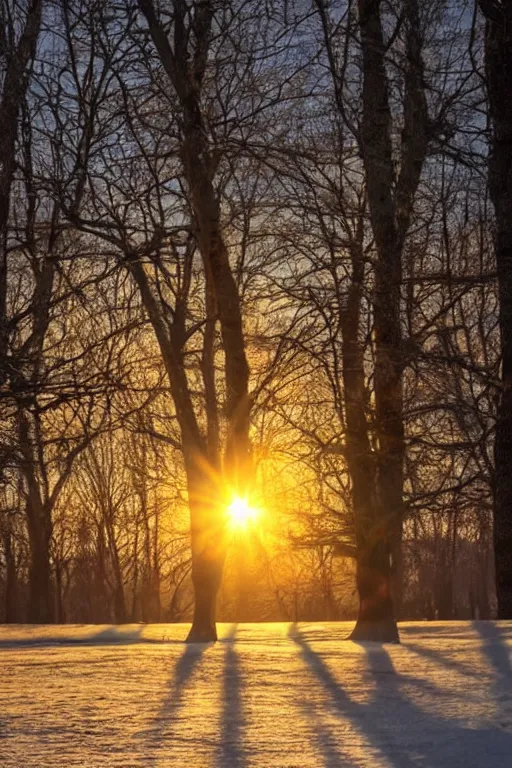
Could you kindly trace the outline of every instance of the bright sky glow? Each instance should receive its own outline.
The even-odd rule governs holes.
[[[257,518],[259,514],[259,510],[256,508],[251,506],[245,498],[236,496],[229,505],[227,509],[229,521],[233,527],[246,527],[248,523],[253,523]]]

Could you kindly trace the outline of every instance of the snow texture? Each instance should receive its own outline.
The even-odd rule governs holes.
[[[28,627],[0,627],[1,684],[0,689],[0,765],[4,768],[120,768],[151,766],[162,768],[330,768],[349,766],[364,768],[512,768],[512,622],[402,623],[400,646],[352,643],[346,640],[351,625],[345,623],[220,625],[219,643],[184,646],[187,625],[159,625]]]

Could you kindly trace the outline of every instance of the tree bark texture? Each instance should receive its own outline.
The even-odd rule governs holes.
[[[496,220],[495,247],[499,292],[502,369],[496,428],[495,449],[494,540],[496,586],[498,605],[498,618],[503,619],[512,619],[512,390],[512,110],[512,0],[481,0],[480,6],[486,18],[485,63],[491,130],[488,176],[490,195],[494,206]]]

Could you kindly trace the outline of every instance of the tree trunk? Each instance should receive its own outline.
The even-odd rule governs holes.
[[[213,642],[217,640],[216,619],[216,602],[222,574],[223,560],[213,553],[202,551],[195,554],[192,559],[192,577],[195,600],[192,626],[187,637],[187,643],[206,642]]]
[[[341,316],[342,334],[343,381],[345,394],[346,432],[346,458],[351,484],[351,492],[356,534],[356,583],[360,600],[359,617],[351,636],[353,640],[371,640],[394,641],[398,639],[393,614],[391,595],[391,574],[389,556],[386,543],[381,534],[381,519],[376,492],[376,458],[371,448],[365,402],[364,350],[359,337],[360,312],[364,275],[364,259],[362,242],[352,244],[352,273],[346,307]]]
[[[153,617],[153,621],[160,622],[162,610],[161,603],[161,576],[159,558],[159,512],[157,507],[154,516],[153,541],[153,551],[151,577],[151,588]]]
[[[122,584],[116,583],[114,594],[114,606],[115,624],[122,624],[126,623],[126,609],[124,595],[124,590]]]
[[[225,356],[224,361],[227,427],[224,461],[225,481],[242,493],[247,484],[251,470],[249,431],[250,403],[249,392],[249,368],[246,356],[239,293],[230,263],[221,223],[219,194],[215,188],[214,179],[218,162],[210,148],[201,92],[211,42],[215,3],[210,0],[188,4],[173,2],[173,47],[152,0],[139,0],[139,6],[146,19],[152,40],[179,103],[181,127],[180,151],[207,287],[213,290],[208,298],[207,322],[203,371],[212,363],[208,347],[214,332],[214,322],[210,310],[213,306],[217,311]],[[218,509],[199,510],[193,497],[196,488],[189,481],[189,495],[191,507],[192,573],[196,603],[193,625],[187,642],[216,640],[215,607],[225,555],[217,550],[224,537]],[[217,426],[212,414],[215,409],[213,370],[205,379],[210,444],[201,434],[195,416],[181,354],[184,341],[175,345],[176,354],[172,355],[173,337],[169,344],[160,342],[167,368],[181,431],[188,476],[197,472],[197,464],[211,459],[211,454],[216,452]],[[145,302],[159,340],[168,337],[151,297]],[[184,340],[183,328],[176,328],[175,338]],[[218,497],[218,489],[210,488],[212,499]],[[138,284],[143,283],[139,269]]]
[[[53,623],[55,619],[55,612],[50,555],[50,548],[52,528],[51,508],[42,500],[36,472],[36,460],[34,456],[34,449],[29,421],[26,413],[21,408],[17,415],[17,422],[20,451],[23,458],[20,466],[26,485],[26,513],[31,561],[29,569],[29,596],[28,619],[29,623]]]
[[[192,567],[192,578],[196,605],[193,624],[186,642],[216,641],[215,616],[216,598],[220,583],[224,558],[222,553],[216,553],[217,548],[223,545],[223,529],[217,506],[219,490],[212,486],[209,470],[208,446],[200,431],[194,409],[183,362],[184,329],[175,325],[168,331],[141,263],[134,260],[130,265],[130,269],[139,288],[144,305],[154,329],[168,376],[180,428],[187,479],[191,525]]]
[[[55,611],[52,581],[52,572],[50,558],[50,542],[51,534],[49,530],[33,517],[29,522],[29,532],[31,559],[29,571],[29,596],[28,623],[43,624],[53,623],[55,619]]]
[[[363,112],[361,128],[361,144],[368,191],[368,202],[376,249],[374,309],[375,365],[375,402],[378,451],[374,475],[377,498],[372,511],[372,524],[365,534],[366,548],[358,553],[358,588],[360,592],[361,614],[353,634],[353,638],[383,641],[398,641],[392,598],[392,570],[399,555],[403,515],[403,467],[405,448],[403,417],[403,374],[404,366],[401,321],[402,252],[427,147],[428,114],[425,96],[417,0],[407,0],[404,9],[405,42],[407,55],[404,77],[403,125],[399,172],[397,177],[393,160],[392,121],[385,57],[386,49],[379,0],[359,0],[359,27],[361,36],[363,79]]]
[[[199,475],[199,479],[189,480],[189,496],[191,516],[192,574],[195,602],[192,626],[187,637],[187,643],[217,641],[216,623],[216,603],[221,581],[225,555],[224,527],[223,520],[219,519],[219,511],[216,504],[216,489],[212,488],[208,478]]]
[[[389,549],[384,538],[379,535],[373,546],[365,549],[358,548],[356,583],[360,600],[359,614],[356,625],[350,636],[353,641],[400,642],[393,607],[391,592],[391,574]]]
[[[404,584],[404,567],[403,544],[403,520],[401,514],[395,521],[395,526],[391,533],[390,551],[391,559],[391,593],[395,616],[396,620],[401,620],[403,616]]]
[[[17,580],[15,556],[12,544],[12,535],[10,529],[3,535],[4,549],[4,554],[6,563],[5,606],[5,623],[16,623],[18,619]]]
[[[56,622],[60,624],[65,624],[65,616],[63,596],[62,571],[62,567],[60,562],[56,559],[55,564],[55,586],[56,608]]]
[[[126,623],[126,607],[124,591],[124,583],[117,545],[115,538],[115,532],[109,520],[108,527],[109,541],[114,580],[114,608],[115,624],[122,624]]]
[[[512,114],[510,106],[512,102],[512,2],[508,0],[498,3],[491,0],[480,0],[480,6],[487,19],[485,51],[489,109],[492,131],[489,161],[489,188],[496,215],[495,249],[499,290],[502,364],[501,387],[497,416],[495,448],[494,542],[498,619],[512,619],[512,430]]]

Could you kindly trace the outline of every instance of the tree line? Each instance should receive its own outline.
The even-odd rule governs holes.
[[[0,618],[6,622],[191,620],[190,642],[216,639],[216,617],[244,620],[357,617],[353,638],[398,641],[397,617],[432,618],[512,616],[510,487],[512,324],[510,90],[512,2],[435,0],[424,6],[414,0],[317,0],[262,3],[251,0],[111,0],[0,0],[0,537]],[[233,495],[250,499],[264,510],[257,531],[233,531],[224,511]]]

